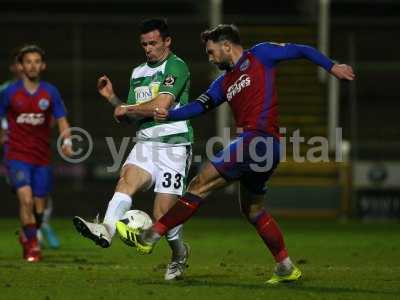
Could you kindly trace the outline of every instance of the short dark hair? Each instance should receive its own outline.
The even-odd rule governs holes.
[[[41,57],[44,62],[45,60],[45,51],[40,47],[34,44],[29,44],[31,45],[26,45],[20,48],[16,57],[17,61],[21,64],[26,53],[38,53]]]
[[[171,36],[170,33],[168,25],[166,19],[148,19],[144,20],[140,23],[139,28],[140,34],[145,34],[154,30],[159,30],[160,34],[163,39]]]
[[[240,46],[241,44],[240,36],[238,28],[235,25],[231,24],[219,24],[219,25],[211,29],[206,30],[201,33],[201,40],[205,43],[209,40],[214,41],[212,42],[229,41]]]

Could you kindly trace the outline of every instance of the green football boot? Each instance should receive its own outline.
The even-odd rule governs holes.
[[[149,244],[143,241],[140,237],[140,235],[141,231],[138,229],[134,229],[129,227],[124,223],[120,221],[119,220],[116,224],[116,228],[121,240],[126,244],[131,247],[135,247],[139,253],[144,254],[150,254],[154,248],[154,244]]]
[[[266,284],[275,285],[280,283],[284,283],[293,282],[299,280],[302,274],[300,270],[300,269],[295,266],[293,266],[292,272],[286,275],[278,275],[275,271],[273,274],[271,278],[267,281],[266,280]]]

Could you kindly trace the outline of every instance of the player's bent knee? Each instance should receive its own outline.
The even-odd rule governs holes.
[[[251,221],[258,217],[257,216],[264,211],[265,211],[265,208],[263,204],[261,203],[256,203],[258,204],[246,205],[242,205],[241,207],[241,211],[244,216],[250,221]]]
[[[258,218],[261,214],[265,213],[265,209],[266,208],[262,207],[257,210],[251,211],[249,214],[249,220],[253,221],[252,222],[257,219],[258,219]]]
[[[131,196],[139,191],[144,190],[150,186],[152,179],[151,174],[144,170],[136,166],[132,165],[127,165],[122,169],[120,177],[115,191],[127,194]]]
[[[195,192],[198,187],[199,183],[198,182],[198,176],[195,176],[190,182],[188,186],[187,191],[191,193]]]
[[[161,211],[163,210],[159,208],[161,207],[154,207],[153,212],[153,216],[154,220],[158,221],[165,213],[166,212]]]
[[[197,196],[202,197],[205,191],[204,184],[201,179],[200,176],[195,176],[189,184],[187,191],[188,192]]]
[[[31,208],[33,207],[33,201],[32,197],[20,197],[20,205],[24,207]]]
[[[229,184],[215,169],[210,163],[209,166],[204,168],[197,176],[193,178],[188,187],[188,192],[189,192],[204,199],[206,197],[216,189],[223,187]]]

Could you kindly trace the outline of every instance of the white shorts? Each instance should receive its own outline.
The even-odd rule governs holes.
[[[154,185],[154,192],[181,195],[183,194],[186,188],[187,178],[191,162],[192,154],[191,146],[173,146],[165,144],[150,142],[137,142],[127,158],[123,166],[130,164],[136,165],[149,173],[152,177],[152,181],[148,188]]]

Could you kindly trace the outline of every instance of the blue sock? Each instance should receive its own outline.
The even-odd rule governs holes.
[[[37,236],[37,229],[36,224],[26,224],[28,225],[24,225],[22,228],[26,237],[29,241],[36,238]]]

